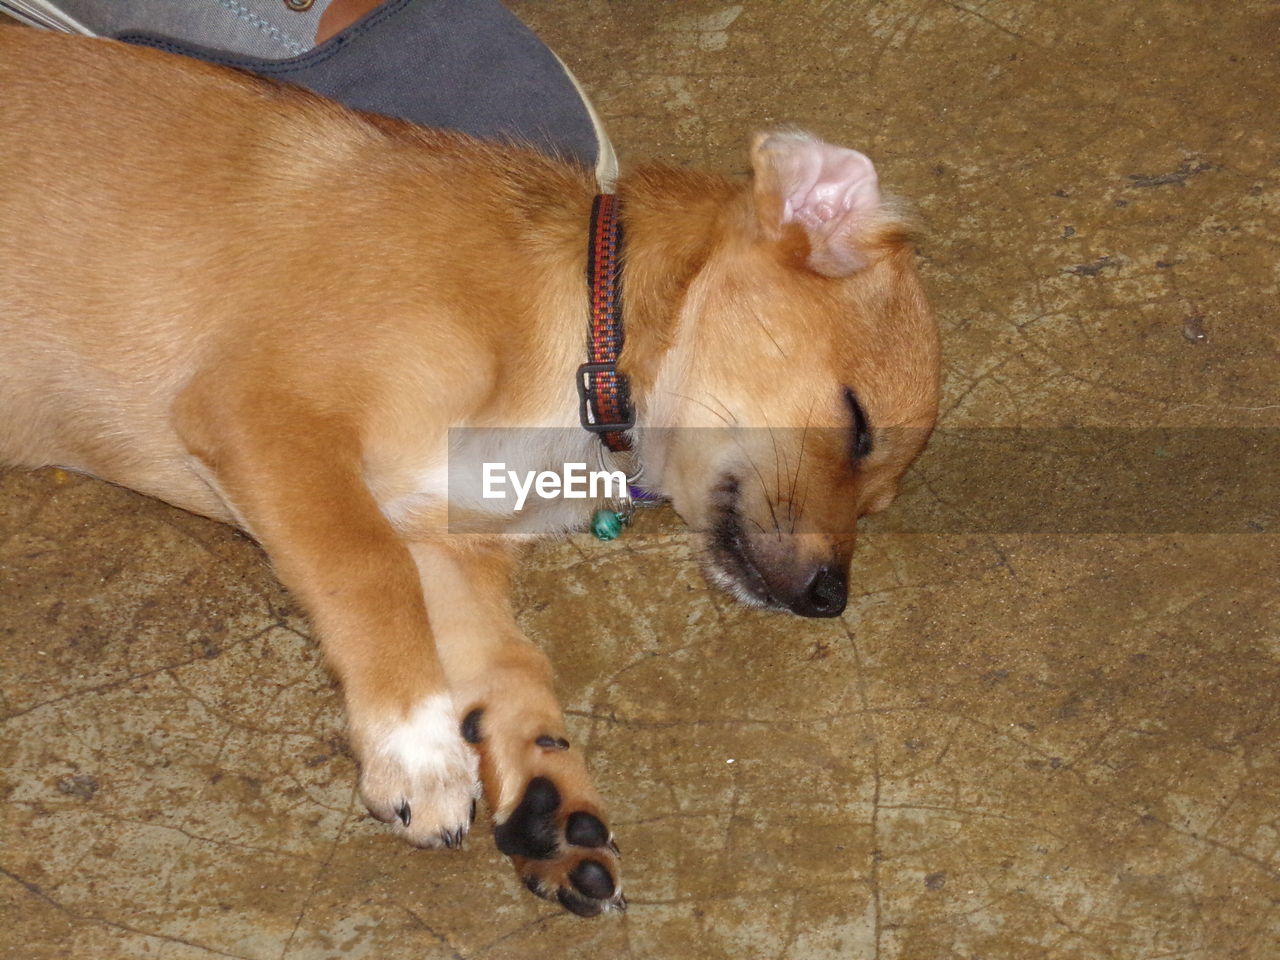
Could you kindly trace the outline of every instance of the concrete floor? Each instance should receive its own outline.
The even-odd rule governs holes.
[[[337,702],[300,617],[251,542],[230,530],[100,483],[52,472],[0,475],[0,912],[0,954],[25,958],[313,958],[925,960],[1215,960],[1280,957],[1280,531],[1270,522],[1224,520],[1198,532],[1044,534],[1000,530],[894,533],[890,517],[870,525],[855,561],[854,595],[843,621],[806,621],[734,607],[702,583],[676,521],[660,513],[613,545],[582,537],[538,549],[518,584],[523,626],[551,652],[574,737],[586,744],[624,852],[630,910],[624,919],[579,920],[527,895],[481,830],[461,853],[423,853],[399,844],[361,811]],[[944,424],[950,427],[1280,427],[1280,326],[1276,325],[1280,11],[1270,2],[945,0],[749,3],[564,0],[514,3],[590,87],[622,153],[741,171],[749,131],[792,122],[873,154],[890,189],[915,200],[926,227],[922,264],[942,322],[947,359]]]

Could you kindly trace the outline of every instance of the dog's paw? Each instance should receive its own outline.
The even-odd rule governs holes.
[[[373,817],[391,825],[395,834],[421,848],[459,848],[474,818],[479,791],[478,756],[460,735],[457,717],[448,695],[436,695],[420,703],[403,722],[374,724],[372,728],[357,732],[356,740],[361,759],[360,794]]]
[[[557,902],[572,913],[585,917],[594,917],[604,912],[625,910],[627,905],[621,889],[618,849],[607,826],[597,813],[568,801],[552,778],[538,775],[529,781],[518,804],[495,828],[495,838],[499,850],[510,857],[525,886],[538,897]]]
[[[498,849],[510,857],[521,881],[533,893],[585,918],[625,910],[618,849],[603,817],[602,806],[588,776],[582,754],[557,732],[563,728],[561,718],[545,702],[540,720],[526,702],[525,709],[518,709],[519,699],[509,696],[505,702],[475,707],[468,712],[461,725],[462,736],[480,751],[482,780],[495,823],[494,832]]]

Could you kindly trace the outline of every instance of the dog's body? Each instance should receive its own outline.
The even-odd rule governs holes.
[[[558,427],[556,449],[521,449],[529,468],[598,460],[598,439],[579,429],[575,369],[584,361],[586,228],[595,188],[588,174],[540,155],[353,113],[303,92],[148,50],[0,28],[0,463],[78,469],[244,528],[263,544],[284,583],[302,600],[345,693],[364,797],[373,813],[418,845],[456,844],[472,816],[478,767],[501,845],[532,889],[586,915],[621,903],[615,851],[578,750],[563,748],[563,723],[544,656],[519,634],[506,595],[517,535],[558,532],[581,521],[583,501],[542,503],[517,514],[448,498],[449,429],[457,427]],[[746,599],[818,616],[839,612],[856,516],[887,504],[936,416],[937,340],[900,228],[880,203],[866,158],[796,133],[759,138],[753,154],[754,185],[662,168],[642,169],[619,183],[627,235],[623,370],[631,379],[638,415],[638,454],[647,476],[692,526],[709,534],[712,574]],[[800,437],[770,440],[775,478],[760,473],[747,435],[697,442],[657,427],[803,427]],[[816,428],[834,426],[850,440],[821,447]]]

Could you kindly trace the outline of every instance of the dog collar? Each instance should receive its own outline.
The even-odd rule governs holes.
[[[589,296],[588,361],[578,367],[576,376],[579,399],[580,422],[583,428],[598,435],[605,448],[614,453],[630,451],[632,444],[627,432],[635,425],[635,412],[631,402],[628,378],[617,370],[617,363],[624,341],[621,295],[623,229],[619,217],[619,200],[615,194],[597,194],[593,200],[590,227],[586,276]]]
[[[620,202],[615,194],[598,194],[593,201],[590,226],[586,277],[589,297],[589,318],[587,348],[588,361],[578,367],[576,375],[581,426],[601,439],[600,458],[603,469],[607,453],[626,454],[633,448],[628,432],[635,426],[635,410],[630,398],[629,379],[616,368],[624,340],[621,295],[623,229],[619,217]],[[614,540],[629,522],[636,506],[656,503],[659,499],[638,485],[642,469],[629,474],[624,495],[613,503],[613,508],[594,511],[591,527],[593,534],[600,540]]]

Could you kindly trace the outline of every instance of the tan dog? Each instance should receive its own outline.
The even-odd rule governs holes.
[[[579,428],[575,370],[584,361],[586,229],[595,187],[585,172],[535,154],[357,114],[319,98],[246,75],[115,43],[0,28],[0,461],[28,467],[61,464],[246,529],[265,547],[282,582],[302,601],[344,691],[363,798],[374,815],[417,846],[456,846],[469,827],[481,782],[500,846],[532,890],[586,916],[623,905],[616,851],[579,751],[567,747],[548,660],[517,628],[507,582],[521,536],[565,529],[565,500],[503,515],[461,506],[472,534],[451,533],[444,471],[451,427],[563,427],[564,449],[526,452],[543,466],[597,459],[598,439]],[[867,158],[798,132],[756,137],[751,184],[656,166],[625,175],[618,187],[627,234],[623,371],[630,376],[637,413],[637,453],[647,481],[705,538],[709,573],[743,599],[819,617],[840,613],[857,517],[887,505],[936,418],[938,342],[901,224],[881,200]]]

